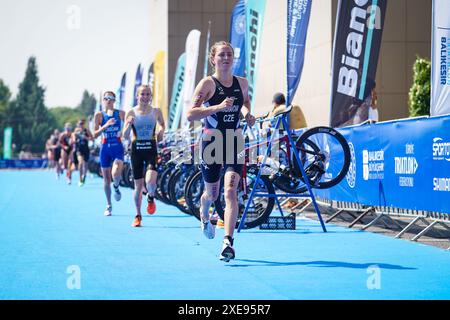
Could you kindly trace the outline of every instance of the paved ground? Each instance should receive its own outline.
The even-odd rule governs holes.
[[[157,213],[153,216],[146,216],[140,229],[131,228],[133,209],[131,189],[122,189],[123,201],[114,204],[113,217],[102,216],[105,205],[101,179],[90,179],[83,188],[57,181],[49,171],[1,171],[0,177],[0,299],[150,299],[163,300],[208,299],[217,300],[254,299],[258,300],[317,299],[450,299],[450,255],[447,251],[431,246],[332,224],[327,225],[328,233],[323,233],[318,222],[301,216],[298,220],[296,230],[275,231],[254,229],[243,231],[236,235],[236,260],[227,264],[218,260],[223,230],[218,230],[215,240],[208,240],[200,233],[198,220],[162,203],[157,203]]]

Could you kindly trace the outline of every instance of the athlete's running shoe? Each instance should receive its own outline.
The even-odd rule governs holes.
[[[85,184],[84,183],[83,181],[79,181],[78,186],[81,187]]]
[[[150,215],[154,214],[156,210],[156,203],[155,205],[154,197],[149,196],[149,194],[147,194],[147,213]]]
[[[219,218],[217,221],[216,226],[218,228],[224,228],[224,222],[223,220]]]
[[[235,251],[233,247],[232,248],[232,244],[229,239],[225,238],[223,241],[223,244],[221,253],[219,257],[221,261],[228,262],[235,258]]]
[[[121,199],[121,193],[119,189],[119,186],[117,186],[113,184],[114,190],[114,197],[116,201],[120,201]]]
[[[213,239],[215,236],[215,228],[210,221],[209,219],[207,222],[205,222],[201,221],[201,228],[205,237],[209,239]]]
[[[105,216],[111,216],[112,214],[112,206],[108,205],[105,210],[104,213]]]
[[[137,215],[137,217],[136,215],[132,224],[132,227],[141,227],[141,223],[142,217],[139,215]]]

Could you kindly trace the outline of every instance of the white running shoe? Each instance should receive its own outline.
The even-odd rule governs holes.
[[[105,210],[104,213],[105,216],[111,216],[112,214],[112,206],[110,206],[108,205]]]
[[[121,193],[119,189],[119,186],[116,187],[113,183],[114,191],[114,197],[116,201],[120,201],[121,199]]]
[[[201,221],[201,228],[205,237],[209,239],[213,239],[215,236],[215,228],[209,220],[206,222]]]
[[[224,239],[221,253],[219,257],[221,261],[228,262],[235,258],[235,251],[230,242],[228,239]]]

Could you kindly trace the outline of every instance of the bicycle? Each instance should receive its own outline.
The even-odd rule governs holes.
[[[339,183],[345,176],[348,171],[350,160],[350,149],[345,139],[337,130],[327,127],[314,127],[295,136],[295,146],[309,183],[312,188],[329,188]],[[275,194],[274,186],[287,193],[301,194],[307,191],[306,183],[292,149],[288,134],[284,134],[277,139],[273,139],[272,143],[278,144],[280,152],[280,163],[266,172],[263,171],[267,165],[259,163],[249,164],[249,155],[252,149],[256,149],[267,146],[267,142],[248,143],[246,149],[246,161],[238,189],[238,199],[239,211],[237,225],[241,224],[240,220],[248,201],[249,195],[254,187],[255,180],[259,170],[263,170],[262,174],[256,187],[255,193]],[[244,228],[253,228],[263,223],[272,212],[275,201],[273,197],[255,197],[250,205],[247,214]],[[197,172],[187,183],[185,191],[186,202],[193,214],[199,219],[199,200],[203,192],[203,183],[201,172]],[[214,207],[219,216],[224,220],[224,209],[223,191],[222,197],[214,202]],[[290,112],[291,106],[282,112],[274,116],[281,117]],[[220,184],[223,189],[223,177]]]

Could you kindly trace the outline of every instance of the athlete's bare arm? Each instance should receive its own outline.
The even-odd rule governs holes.
[[[94,137],[92,133],[89,128],[86,128],[86,129],[88,140],[94,140]]]
[[[125,111],[121,110],[119,112],[119,116],[121,120],[121,121],[125,121]]]
[[[248,83],[247,79],[241,77],[237,77],[243,94],[244,100],[243,105],[241,109],[241,112],[244,117],[249,125],[253,126],[255,122],[255,118],[251,113],[251,105],[250,98],[248,92]]]
[[[158,142],[163,140],[164,136],[165,128],[165,123],[163,115],[161,109],[158,108],[158,114],[157,121],[160,127],[160,129],[157,135],[157,140]]]
[[[124,139],[127,140],[131,139],[130,138],[130,134],[135,117],[135,114],[133,110],[129,110],[125,115],[124,118],[125,118],[123,130],[122,134]]]
[[[97,138],[103,131],[103,129],[100,129],[102,121],[102,113],[100,112],[96,112],[94,116],[94,138]]]

